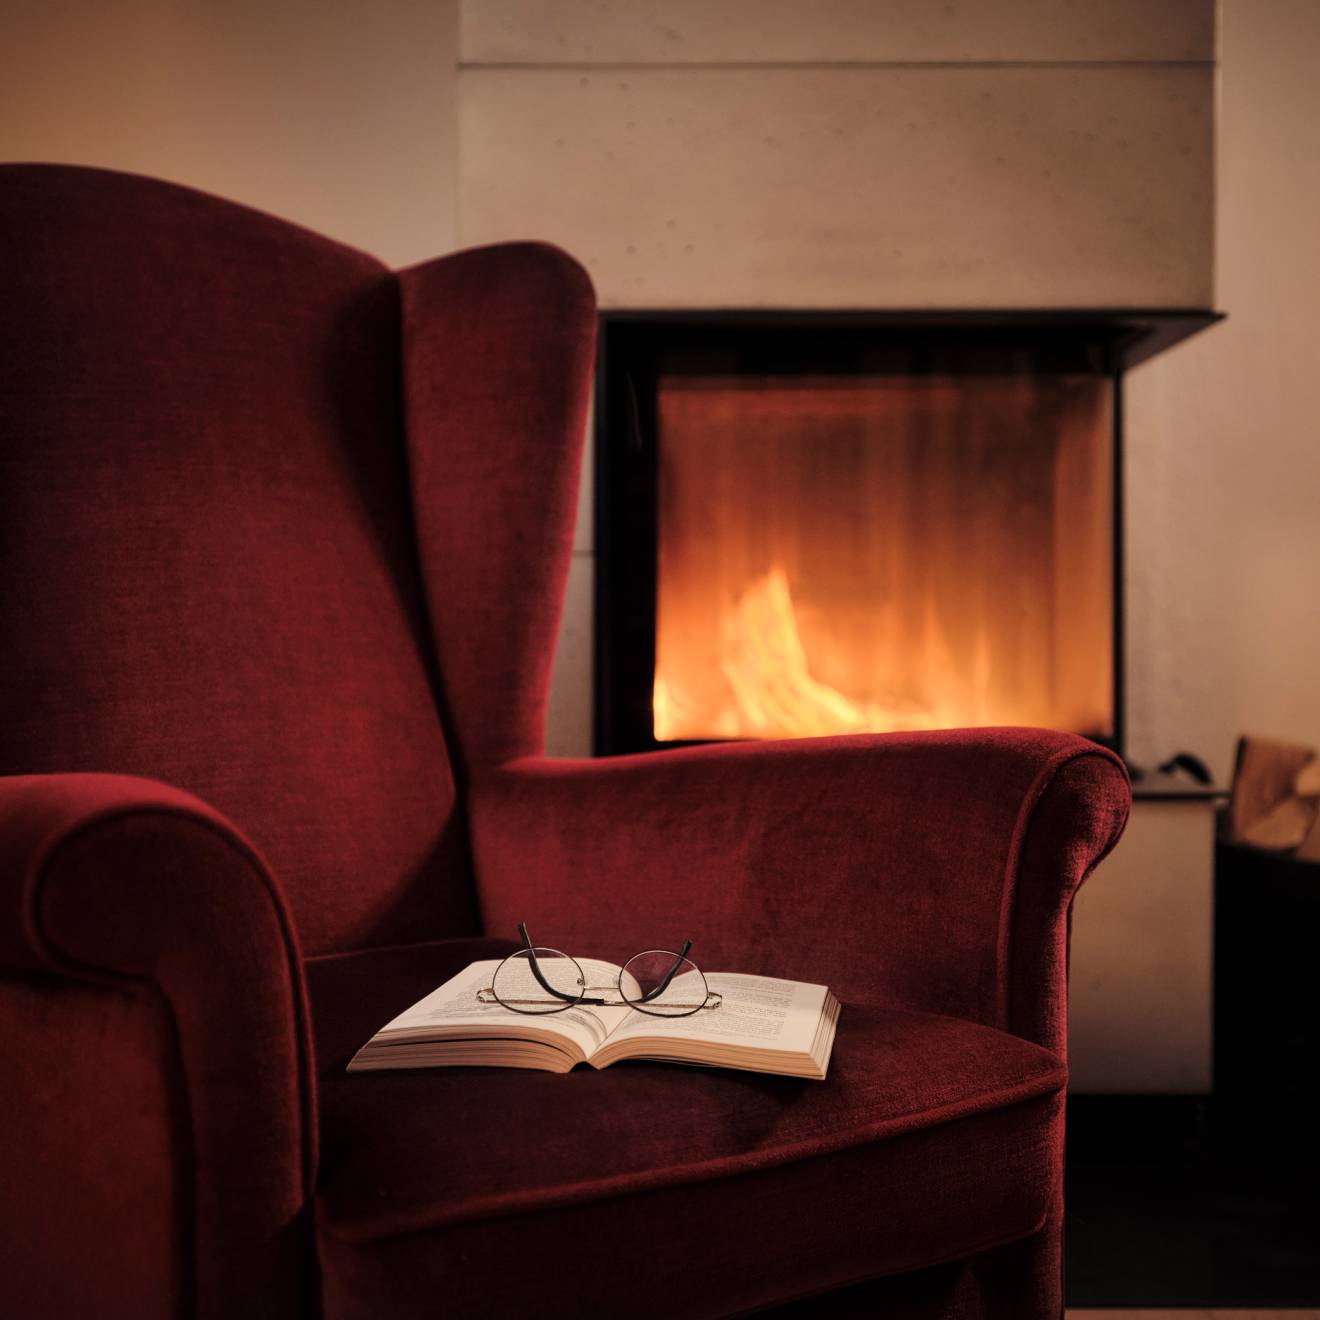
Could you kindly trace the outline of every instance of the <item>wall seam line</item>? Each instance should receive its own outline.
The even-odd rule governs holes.
[[[667,71],[770,71],[855,69],[864,70],[1051,70],[1072,71],[1094,69],[1215,70],[1217,60],[1018,60],[866,61],[841,59],[808,61],[620,61],[598,62],[574,61],[458,61],[459,73],[481,72],[545,72],[550,71],[588,73]]]

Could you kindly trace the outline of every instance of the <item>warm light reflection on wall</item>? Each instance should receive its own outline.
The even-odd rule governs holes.
[[[844,732],[1028,724],[1109,737],[1113,730],[1111,395],[1108,381],[1098,376],[1027,375],[866,378],[661,378],[659,394],[660,513],[654,729],[657,740],[794,737]]]

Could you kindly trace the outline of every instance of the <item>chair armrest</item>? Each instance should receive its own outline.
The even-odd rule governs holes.
[[[191,1195],[188,1283],[197,1295],[180,1305],[199,1316],[296,1314],[293,1295],[309,1278],[311,1244],[306,1216],[316,1163],[312,1054],[300,959],[280,888],[255,850],[224,817],[188,794],[152,781],[117,775],[64,774],[0,778],[0,968],[23,993],[49,996],[62,1013],[87,998],[60,994],[60,982],[77,981],[129,992],[161,1007],[171,1058],[164,1065],[186,1121],[185,1158],[179,1184]],[[68,1142],[106,1139],[96,1122],[67,1122],[69,1115],[54,1113],[48,1122],[68,1125]],[[63,1254],[54,1243],[47,1258],[28,1267],[46,1269]],[[26,1170],[23,1179],[41,1184],[42,1170]],[[103,1080],[108,1093],[117,1084],[113,1073]]]
[[[719,745],[592,761],[527,760],[511,764],[472,786],[470,811],[484,926],[491,934],[510,934],[521,917],[539,942],[613,958],[692,937],[697,962],[707,969],[761,972],[827,983],[844,999],[881,1000],[996,1025],[1061,1052],[1064,1038],[1067,920],[1075,889],[1122,832],[1131,798],[1119,758],[1082,738],[1038,730],[1004,729]]]

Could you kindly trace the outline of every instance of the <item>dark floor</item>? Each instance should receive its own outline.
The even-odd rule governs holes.
[[[1067,1300],[1070,1307],[1196,1306],[1201,1307],[1320,1306],[1320,1117],[1309,1109],[1250,1108],[1182,1097],[1074,1097],[1069,1103],[1067,1177]]]

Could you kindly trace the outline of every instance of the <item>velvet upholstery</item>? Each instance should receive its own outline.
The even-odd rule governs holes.
[[[497,952],[459,942],[314,961],[308,968],[317,1032],[326,1174],[317,1201],[327,1307],[337,1316],[371,1316],[383,1297],[405,1314],[421,1313],[428,1299],[442,1298],[455,1314],[514,1314],[531,1278],[548,1297],[562,1296],[578,1314],[606,1314],[618,1300],[619,1275],[607,1267],[595,1278],[565,1242],[589,1243],[591,1260],[627,1259],[635,1296],[626,1309],[638,1317],[730,1315],[790,1295],[802,1276],[824,1286],[946,1259],[1029,1234],[1044,1221],[1055,1189],[1054,1127],[1062,1102],[1063,1064],[1051,1052],[977,1023],[891,1008],[851,1003],[842,1015],[829,1087],[803,1080],[638,1063],[557,1075],[488,1069],[344,1075],[342,1063],[378,1017],[408,1006],[442,975]],[[377,997],[393,982],[398,988],[387,1004]],[[672,1291],[680,1281],[685,1297],[677,1309]],[[572,1313],[551,1300],[549,1314]]]
[[[446,690],[463,696],[450,702],[448,725],[458,758],[470,770],[541,752],[550,670],[568,569],[595,333],[595,296],[583,270],[543,244],[516,244],[499,250],[479,249],[402,272],[404,401],[419,555]]]
[[[186,789],[245,826],[280,875],[307,951],[475,930],[467,860],[439,716],[432,655],[410,522],[399,388],[400,297],[397,280],[374,259],[247,209],[187,190],[108,172],[13,165],[0,174],[0,379],[5,435],[0,451],[0,518],[5,578],[0,607],[6,661],[0,668],[0,774],[103,770],[157,779]]]
[[[550,762],[541,757],[546,688],[569,556],[595,324],[591,287],[575,262],[541,243],[495,245],[392,274],[371,258],[267,216],[169,184],[77,167],[0,166],[0,1044],[1,1094],[0,1314],[36,1316],[499,1316],[535,1297],[538,1314],[727,1315],[792,1302],[786,1314],[830,1314],[831,1303],[916,1320],[1041,1320],[1059,1315],[1067,928],[1072,894],[1122,831],[1129,791],[1117,758],[1080,738],[1036,730],[998,730],[705,748],[596,762]],[[701,965],[827,981],[845,1002],[826,1083],[636,1063],[557,1076],[487,1068],[346,1076],[345,1059],[377,1026],[473,957],[498,955],[522,917],[539,938],[607,957],[691,936]]]
[[[837,995],[947,1013],[1013,1031],[1062,1054],[1064,1041],[1063,977],[1040,978],[1040,947],[1060,948],[1068,906],[1087,865],[1107,848],[1125,821],[1129,795],[1110,754],[1091,743],[1037,730],[978,730],[699,747],[609,760],[511,762],[474,781],[470,807],[483,919],[488,930],[512,933],[519,918],[545,943],[596,948],[621,958],[655,940],[695,939],[694,954],[704,966],[810,979],[826,966]],[[1031,978],[1024,995],[1014,993],[1018,967]],[[930,810],[931,802],[957,803],[947,811]]]
[[[134,1089],[151,1085],[143,1070],[144,1033],[157,1054],[159,1071],[150,1104],[170,1112],[169,1129],[135,1141],[143,1164],[133,1175],[186,1194],[189,1244],[156,1237],[155,1265],[185,1255],[180,1281],[209,1299],[215,1314],[240,1313],[253,1279],[269,1290],[271,1315],[296,1304],[296,1278],[310,1267],[311,1244],[305,1208],[317,1168],[314,1081],[301,963],[283,897],[263,861],[244,838],[217,813],[178,789],[116,775],[68,774],[0,778],[0,963],[8,972],[116,988],[135,1005],[123,1053],[105,1058],[107,1076],[92,1082],[67,1117],[46,1110],[44,1122],[94,1127],[96,1144],[121,1134],[101,1128],[95,1106],[104,1085],[111,1097],[104,1120],[130,1104],[117,1096],[120,1066]],[[85,1153],[72,1141],[61,1151],[71,1170],[48,1158],[23,1180],[41,1207],[35,1222],[83,1228],[73,1239],[93,1242],[109,1273],[98,1281],[106,1292],[122,1295],[116,1267],[129,1257],[104,1253],[106,1222],[85,1222],[81,1197],[49,1201],[74,1182]],[[58,1085],[58,1079],[36,1076],[76,1042],[47,1036],[62,1026],[12,1011],[4,1058],[12,1070],[6,1090],[18,1095],[28,1123],[29,1087]],[[110,1001],[104,999],[74,1025],[85,1032]],[[90,1280],[86,1268],[61,1281],[84,1288]],[[19,1241],[33,1228],[24,1214]]]

